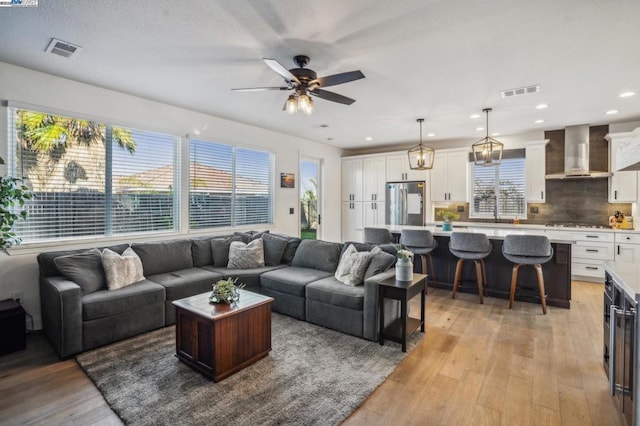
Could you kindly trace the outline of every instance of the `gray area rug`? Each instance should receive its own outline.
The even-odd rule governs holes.
[[[396,343],[378,344],[274,313],[272,317],[272,352],[265,358],[216,384],[175,358],[175,326],[167,327],[79,355],[76,359],[104,396],[107,402],[125,423],[139,425],[213,425],[338,424],[352,413],[367,397],[390,374],[406,355]],[[409,343],[408,352],[423,338],[424,333],[415,333]]]

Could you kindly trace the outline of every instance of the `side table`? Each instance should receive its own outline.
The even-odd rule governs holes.
[[[381,281],[378,285],[378,304],[380,323],[380,331],[379,344],[383,345],[385,339],[397,342],[402,344],[402,351],[406,353],[406,347],[407,337],[417,330],[419,325],[421,333],[425,331],[425,288],[427,275],[414,273],[412,281],[397,281],[394,276]],[[401,316],[386,327],[384,327],[384,298],[390,299],[399,300],[401,305]],[[408,302],[419,293],[421,297],[420,320],[408,316]]]

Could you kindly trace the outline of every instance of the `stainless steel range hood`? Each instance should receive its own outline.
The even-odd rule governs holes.
[[[564,165],[564,173],[549,174],[544,177],[547,179],[567,179],[590,178],[605,178],[613,175],[607,171],[595,171],[589,170],[589,125],[578,125],[576,126],[569,126],[565,128]]]

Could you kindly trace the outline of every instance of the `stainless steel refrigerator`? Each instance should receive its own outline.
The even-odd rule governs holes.
[[[410,182],[388,182],[386,185],[386,192],[385,223],[389,225],[406,225],[425,226],[425,221],[424,203],[426,195],[426,185],[424,181],[412,181]]]

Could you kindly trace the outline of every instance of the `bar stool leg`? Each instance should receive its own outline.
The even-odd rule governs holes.
[[[484,295],[487,296],[488,296],[488,282],[486,274],[486,268],[485,264],[484,259],[481,259],[482,269],[483,277],[484,291]]]
[[[546,304],[545,291],[543,273],[541,264],[535,264],[534,266],[536,270],[537,273],[538,283],[543,314],[546,314]]]
[[[483,304],[483,282],[482,265],[481,261],[477,260],[474,260],[476,271],[476,277],[480,304]]]
[[[430,264],[431,272],[433,287],[436,288],[436,284],[435,271],[433,262],[433,258],[431,254],[428,254],[428,256],[430,260]]]
[[[462,268],[464,260],[462,259],[458,259],[456,266],[455,274],[454,279],[454,284],[452,296],[452,299],[455,299],[458,286],[461,276]]]
[[[521,264],[514,264],[512,271],[512,276],[510,292],[509,307],[509,309],[513,309],[512,308],[514,301],[516,289],[518,273],[520,265]]]

